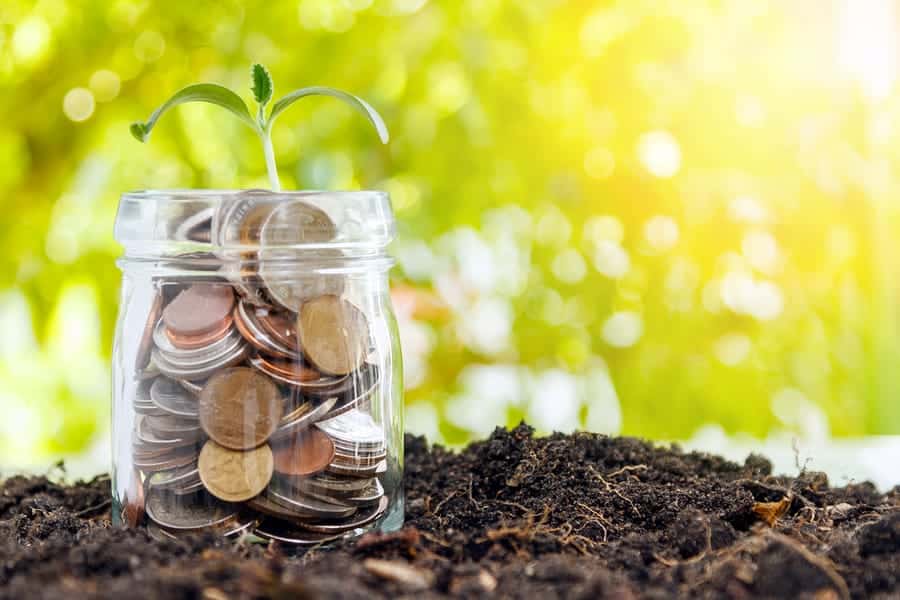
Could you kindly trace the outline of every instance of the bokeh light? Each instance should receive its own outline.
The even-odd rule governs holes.
[[[820,438],[900,433],[900,177],[900,92],[897,79],[900,12],[894,0],[862,0],[704,3],[400,0],[306,0],[234,3],[9,1],[0,10],[0,80],[4,89],[0,141],[0,206],[4,211],[0,277],[0,391],[0,462],[43,464],[52,457],[106,447],[109,405],[108,373],[119,282],[112,225],[119,193],[138,188],[263,187],[266,169],[252,134],[215,106],[184,106],[165,118],[146,146],[132,140],[127,124],[145,117],[174,89],[200,80],[227,84],[249,100],[248,65],[264,61],[275,77],[276,96],[306,84],[332,85],[360,94],[381,110],[392,131],[391,145],[380,147],[363,121],[341,106],[314,99],[280,118],[273,137],[285,187],[374,188],[390,191],[399,222],[392,281],[405,354],[409,428],[455,444],[527,417],[541,430],[583,428],[669,439],[781,432]]]

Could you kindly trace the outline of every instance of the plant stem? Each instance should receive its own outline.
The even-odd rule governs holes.
[[[270,132],[265,128],[260,134],[263,145],[267,171],[270,182],[271,189],[276,192],[280,191],[280,184]]]

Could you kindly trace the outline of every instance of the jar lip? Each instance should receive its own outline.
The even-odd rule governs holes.
[[[172,188],[170,189],[142,189],[125,192],[121,194],[121,199],[144,199],[151,198],[173,200],[187,200],[194,201],[225,196],[230,196],[253,192],[259,193],[260,196],[267,195],[274,197],[297,198],[338,197],[349,199],[369,197],[373,196],[386,198],[388,194],[382,190],[322,190],[318,189],[273,191],[260,188],[236,189],[184,188]]]

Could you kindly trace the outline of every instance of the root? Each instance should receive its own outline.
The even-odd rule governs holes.
[[[636,516],[640,517],[641,514],[635,503],[621,492],[591,466],[587,467],[593,475],[604,485],[606,492],[611,493],[615,495],[628,504]]]
[[[571,524],[567,522],[557,527],[549,527],[547,523],[552,510],[550,506],[545,506],[542,514],[538,520],[534,512],[528,512],[525,516],[524,524],[518,525],[504,525],[487,531],[484,537],[477,539],[478,543],[490,542],[494,543],[504,540],[510,542],[515,552],[520,555],[529,556],[529,552],[525,552],[518,542],[531,543],[539,535],[545,535],[553,538],[563,546],[571,547],[583,555],[589,555],[596,544],[593,540],[577,533]]]

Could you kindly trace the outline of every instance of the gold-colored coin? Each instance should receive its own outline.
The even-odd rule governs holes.
[[[369,327],[365,314],[353,304],[335,295],[324,295],[305,303],[301,308],[298,319],[298,334],[305,357],[317,368],[324,373],[335,375],[347,375],[360,367],[366,357],[369,341]]]
[[[245,367],[236,367],[220,371],[210,378],[200,394],[198,409],[200,424],[209,437],[221,445],[236,450],[249,449],[263,444],[277,428],[282,417],[283,400],[277,386],[266,376],[253,369]]]
[[[254,497],[264,490],[272,477],[274,466],[273,453],[268,445],[263,445],[248,451],[240,451],[230,450],[209,439],[204,446],[200,453],[198,464],[201,481],[205,487],[213,496],[228,502],[242,502]]]

